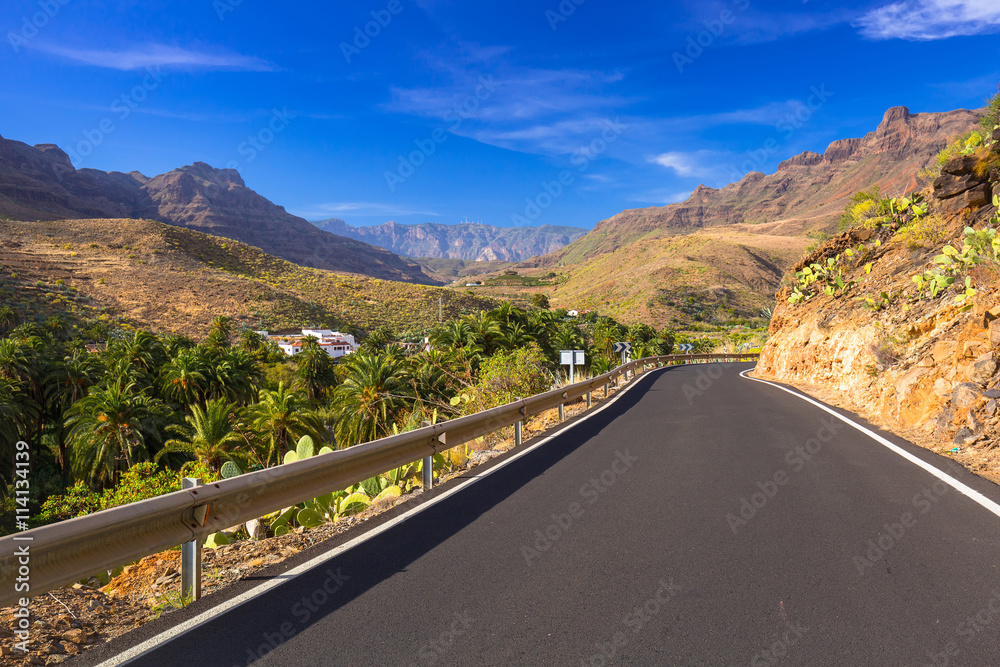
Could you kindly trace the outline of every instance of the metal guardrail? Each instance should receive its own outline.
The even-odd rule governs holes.
[[[161,551],[183,544],[281,509],[348,486],[523,421],[527,417],[584,397],[596,388],[628,378],[648,369],[694,361],[756,361],[758,354],[703,354],[658,356],[629,362],[603,375],[485,411],[315,457],[168,494],[22,532],[0,538],[0,607],[14,604],[22,597],[34,596]],[[27,580],[29,591],[18,592],[15,583]]]

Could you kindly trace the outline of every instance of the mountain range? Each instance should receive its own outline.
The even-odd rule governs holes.
[[[303,266],[365,275],[383,279],[423,284],[437,284],[419,265],[382,248],[326,232],[289,213],[246,186],[237,170],[216,169],[200,161],[151,178],[137,172],[105,172],[93,169],[75,169],[66,153],[53,144],[30,145],[0,137],[0,216],[17,220],[102,219],[150,219],[244,242]]]
[[[503,228],[479,223],[444,224],[430,223],[411,225],[399,224],[392,221],[377,226],[353,227],[337,217],[311,223],[319,228],[329,232],[384,248],[400,255],[415,258],[448,258],[479,262],[490,261],[521,261],[558,250],[587,234],[588,229],[566,226],[552,226]]]
[[[890,197],[925,185],[936,155],[956,136],[977,127],[979,112],[961,109],[942,113],[911,113],[906,107],[890,108],[876,128],[865,136],[833,141],[822,154],[806,151],[781,163],[774,174],[751,172],[738,181],[717,190],[701,185],[682,203],[628,210],[603,221],[590,232],[574,227],[498,228],[485,225],[399,225],[395,223],[357,229],[336,218],[312,224],[289,213],[247,187],[236,170],[215,169],[200,162],[150,178],[137,172],[123,173],[74,168],[64,152],[52,144],[29,145],[0,138],[0,216],[21,220],[52,220],[90,218],[149,219],[241,241],[301,265],[405,282],[433,284],[459,277],[462,284],[479,282],[473,276],[515,270],[523,274],[559,274],[544,285],[528,282],[523,292],[510,296],[482,285],[483,296],[524,297],[534,290],[548,292],[554,306],[599,311],[624,321],[674,326],[758,319],[762,309],[771,305],[783,272],[800,258],[809,244],[831,232],[852,194],[877,186]],[[419,263],[396,253],[427,258]]]
[[[930,164],[951,138],[977,127],[978,112],[963,109],[936,113],[911,113],[907,107],[894,107],[887,110],[877,128],[863,137],[833,141],[823,154],[806,151],[780,163],[776,172],[768,175],[755,171],[748,172],[743,178],[720,189],[699,185],[686,201],[666,206],[627,210],[599,223],[586,237],[550,256],[550,261],[576,261],[612,251],[632,241],[653,236],[689,233],[713,226],[740,225],[743,230],[761,234],[802,235],[815,230],[830,231],[853,193],[878,185],[883,193],[892,196],[916,189],[920,183],[920,172]]]
[[[927,168],[935,166],[935,157],[953,138],[978,127],[979,112],[962,109],[937,113],[911,113],[905,106],[888,109],[878,127],[863,137],[833,141],[823,154],[804,152],[781,163],[775,173],[749,172],[739,181],[718,189],[700,185],[686,201],[666,206],[627,210],[599,223],[589,234],[553,253],[522,262],[517,268],[523,272],[559,270],[564,277],[549,293],[553,305],[583,310],[598,309],[626,321],[675,326],[701,322],[719,323],[757,316],[771,304],[784,271],[798,260],[809,244],[834,231],[842,211],[854,193],[877,186],[887,196],[898,196],[928,183]]]

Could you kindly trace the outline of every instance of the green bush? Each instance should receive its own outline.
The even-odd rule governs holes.
[[[157,468],[154,463],[144,462],[137,464],[122,474],[119,485],[97,494],[84,482],[79,482],[62,495],[50,496],[43,504],[34,521],[34,525],[44,525],[155,497],[179,490],[183,477],[200,477],[206,482],[215,481],[217,476],[204,466],[192,463],[187,464],[178,471]]]
[[[989,135],[1000,123],[1000,91],[998,94],[992,97],[987,99],[987,104],[985,112],[980,120],[980,124]]]
[[[957,155],[968,155],[972,153],[983,144],[983,137],[981,133],[975,129],[960,136],[939,153],[936,158],[937,165],[940,167],[945,165],[950,159]]]
[[[546,357],[537,345],[532,344],[526,347],[511,351],[498,353],[482,362],[479,373],[479,380],[471,392],[471,399],[466,408],[467,413],[488,409],[509,403],[518,398],[526,398],[545,391],[551,387],[553,381]]]

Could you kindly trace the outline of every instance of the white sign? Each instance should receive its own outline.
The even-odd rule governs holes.
[[[570,367],[569,380],[570,384],[574,384],[575,375],[574,371],[576,365],[585,366],[585,353],[581,350],[560,350],[560,361],[561,365],[566,365]]]

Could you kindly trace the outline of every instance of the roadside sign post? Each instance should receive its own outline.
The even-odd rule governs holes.
[[[582,350],[560,350],[560,365],[569,366],[569,384],[575,383],[575,366],[585,366],[585,352]]]
[[[623,342],[618,342],[614,343],[614,351],[621,354],[621,366],[627,363],[631,360],[632,346],[630,342],[625,341]]]

